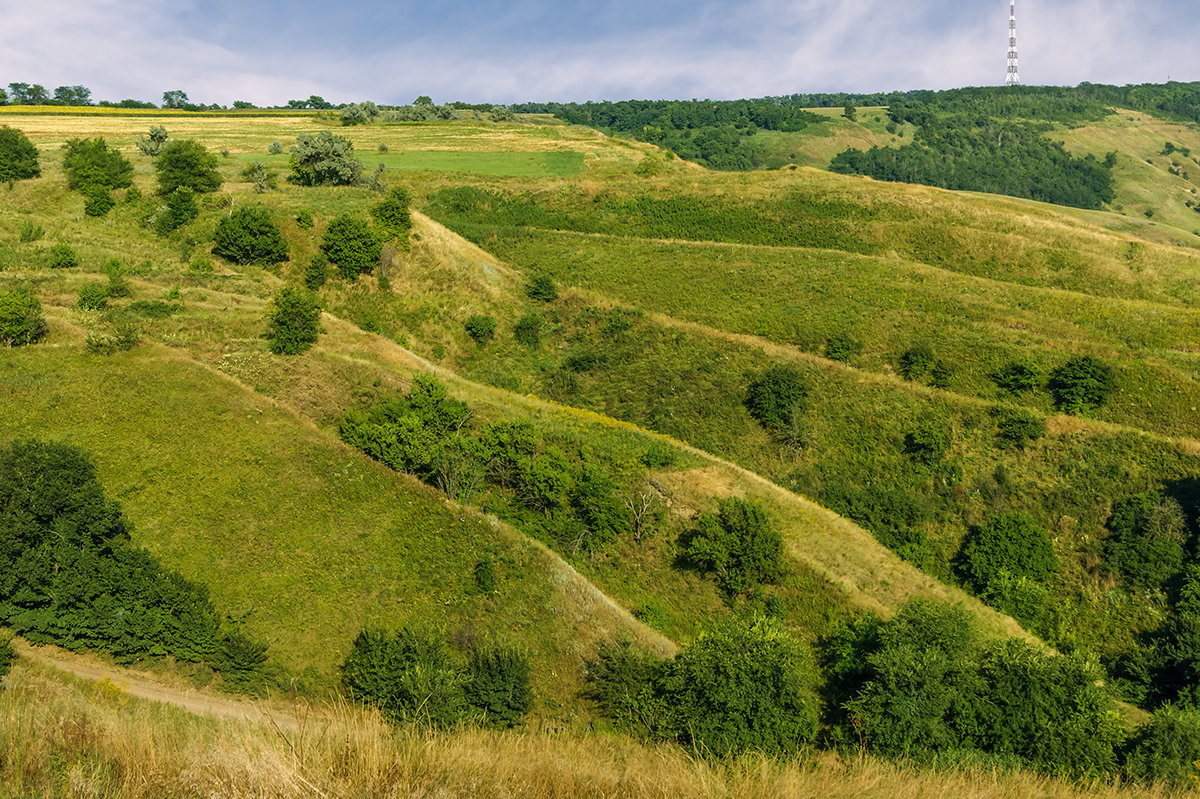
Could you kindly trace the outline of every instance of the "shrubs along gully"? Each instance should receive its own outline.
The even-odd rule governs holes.
[[[679,542],[679,565],[712,575],[736,613],[711,627],[669,661],[638,650],[626,642],[604,646],[589,666],[588,696],[599,713],[617,728],[650,741],[673,741],[705,755],[721,756],[749,751],[788,756],[809,745],[863,749],[896,759],[985,761],[1071,777],[1106,777],[1124,772],[1139,779],[1173,779],[1186,772],[1192,751],[1200,751],[1200,716],[1170,705],[1130,738],[1099,663],[1084,654],[1052,655],[1025,642],[985,640],[966,609],[913,599],[890,621],[871,615],[854,619],[812,644],[800,640],[769,613],[772,606],[742,601],[783,571],[780,535],[763,509],[754,503],[730,499],[720,502],[718,512],[700,514]],[[614,469],[602,461],[578,462],[548,443],[528,420],[500,421],[474,430],[471,411],[431,377],[418,377],[409,393],[366,410],[348,411],[341,423],[341,437],[384,463],[418,476],[464,502],[489,494],[488,507],[571,557],[601,551],[616,537],[631,534]],[[438,635],[407,628],[394,634],[364,629],[343,667],[343,683],[352,695],[377,705],[394,720],[421,720],[441,725],[479,717],[504,726],[515,723],[526,704],[526,666],[521,653],[499,647],[472,652],[470,663],[452,658]],[[1045,533],[1023,513],[995,517],[971,532],[958,563],[962,577],[980,592],[1012,601],[1026,583],[1038,585],[1057,565]],[[752,401],[757,412],[778,411],[778,425],[787,429],[803,404],[803,393],[788,374],[763,380]],[[1181,674],[1185,663],[1158,663],[1163,676]]]

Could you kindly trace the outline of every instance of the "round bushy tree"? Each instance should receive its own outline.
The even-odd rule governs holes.
[[[667,717],[663,731],[696,750],[719,757],[753,750],[771,756],[792,754],[815,737],[818,719],[816,694],[817,676],[808,648],[791,637],[775,620],[761,618],[748,625],[743,620],[730,621],[696,640],[665,667],[660,688],[666,699]]]
[[[751,416],[767,428],[778,430],[792,429],[805,411],[808,387],[806,378],[800,370],[791,366],[777,366],[771,368],[748,386],[744,403]]]
[[[760,504],[735,498],[720,500],[717,514],[701,513],[693,529],[684,535],[682,541],[685,557],[694,565],[713,574],[725,595],[731,596],[751,590],[761,584],[775,582],[781,571],[782,539],[780,533],[773,527]]]
[[[260,206],[242,206],[219,222],[214,235],[212,253],[238,264],[267,264],[284,262],[288,257],[288,245],[274,221],[269,210]]]
[[[270,342],[270,350],[277,354],[299,354],[309,349],[316,342],[320,332],[320,317],[322,310],[319,300],[313,293],[286,284],[274,295],[268,315],[268,331],[266,335]]]
[[[22,131],[5,125],[0,127],[0,182],[12,183],[17,180],[32,178],[40,176],[40,168],[37,149]]]
[[[1200,761],[1200,711],[1166,704],[1156,710],[1151,720],[1138,729],[1126,746],[1124,756],[1125,771],[1131,779],[1145,783],[1163,782],[1175,788],[1182,788],[1194,785],[1195,763]]]
[[[95,282],[89,282],[80,288],[77,298],[77,306],[86,310],[101,310],[107,305],[108,293],[107,288],[103,283]]]
[[[493,337],[497,328],[496,320],[492,316],[488,315],[475,314],[467,319],[464,326],[467,333],[477,344],[482,345],[491,340]]]
[[[52,246],[47,252],[48,263],[51,268],[59,269],[75,267],[80,263],[76,252],[70,245],[61,242]]]
[[[353,279],[362,274],[371,272],[379,261],[382,248],[381,240],[365,219],[348,214],[342,214],[329,222],[322,244],[322,250],[331,262],[335,264],[347,279]]]
[[[960,575],[969,586],[979,594],[984,593],[1001,574],[1041,582],[1058,569],[1059,564],[1046,532],[1027,512],[1009,512],[990,517],[984,524],[971,528],[963,541],[956,559],[956,565]]]
[[[1104,543],[1104,560],[1131,585],[1143,588],[1159,588],[1183,568],[1187,530],[1187,520],[1177,500],[1150,492],[1120,499],[1115,503],[1107,525],[1110,532]]]
[[[326,130],[315,136],[303,133],[298,136],[296,143],[291,149],[290,167],[292,172],[291,179],[294,183],[306,186],[331,185],[355,185],[360,181],[363,168],[362,162],[353,156],[353,146],[345,137],[335,136]]]
[[[68,181],[68,188],[86,192],[95,186],[109,189],[129,187],[132,183],[133,166],[117,149],[109,147],[104,138],[86,139],[75,138],[68,141],[64,146],[63,169]]]
[[[0,291],[0,346],[18,346],[34,343],[44,336],[47,328],[38,299],[23,288],[9,291]]]
[[[180,187],[186,187],[197,193],[210,193],[217,190],[222,182],[218,169],[218,158],[200,143],[192,139],[171,141],[163,147],[154,165],[158,178],[159,187],[158,194],[168,195]]]
[[[1081,414],[1103,405],[1117,388],[1117,377],[1113,367],[1094,356],[1085,355],[1074,357],[1053,371],[1048,385],[1057,408],[1067,413]]]

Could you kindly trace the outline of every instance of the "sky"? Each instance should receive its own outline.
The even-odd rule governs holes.
[[[830,91],[865,92],[1003,84],[1006,67],[1008,0],[514,0],[323,0],[0,0],[0,84],[86,85],[95,99],[160,101],[163,91],[181,89],[196,103],[277,105],[316,94],[334,103],[370,100],[383,104],[409,103],[421,94],[440,102],[580,101],[606,99],[726,99]],[[1200,80],[1200,5],[1194,0],[1143,0],[1139,3],[1092,0],[1016,0],[1021,76],[1026,84],[1131,83]]]

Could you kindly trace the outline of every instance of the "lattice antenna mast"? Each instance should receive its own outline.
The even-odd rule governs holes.
[[[1021,81],[1019,76],[1016,31],[1015,0],[1010,0],[1009,41],[1007,60],[1007,66],[1006,85],[1011,86],[1019,85]]]

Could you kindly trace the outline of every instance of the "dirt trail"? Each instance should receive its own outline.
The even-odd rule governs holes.
[[[99,662],[88,656],[75,654],[53,646],[33,646],[22,639],[14,639],[12,645],[18,656],[34,663],[68,673],[82,679],[98,682],[109,681],[130,696],[168,704],[198,715],[221,719],[272,724],[285,731],[298,732],[302,726],[294,712],[262,701],[240,700],[208,693],[197,689],[166,685],[156,675]]]

